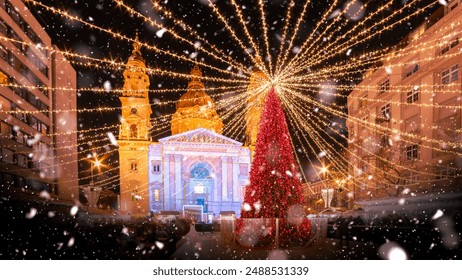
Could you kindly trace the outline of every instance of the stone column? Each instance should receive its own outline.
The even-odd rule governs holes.
[[[223,156],[221,157],[222,169],[222,201],[228,201],[228,192],[227,188],[228,178],[228,172],[227,168],[228,156]]]
[[[183,205],[191,204],[190,203],[190,201],[188,201],[188,191],[190,179],[190,175],[187,170],[185,172],[182,176],[183,182],[182,180],[183,201]]]
[[[181,171],[182,169],[182,162],[183,156],[181,155],[174,155],[175,167],[175,191],[173,209],[175,209],[181,211],[184,204],[183,197],[182,173]]]
[[[239,158],[238,156],[234,156],[232,157],[233,171],[233,177],[232,193],[233,201],[238,201],[239,199],[239,193],[238,189],[240,184],[239,183]]]
[[[164,155],[163,168],[163,195],[162,206],[162,210],[171,210],[170,199],[170,155]]]

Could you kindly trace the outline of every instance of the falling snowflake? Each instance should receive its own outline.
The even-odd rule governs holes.
[[[157,241],[155,241],[155,244],[157,247],[158,248],[161,250],[164,248],[164,243]]]
[[[164,29],[161,29],[156,32],[156,35],[158,38],[162,38],[164,34],[166,31],[166,29],[162,28]]]
[[[70,214],[71,216],[75,216],[77,213],[79,209],[78,206],[73,206],[70,210]]]
[[[246,212],[251,210],[252,209],[250,205],[248,203],[244,203],[242,207],[243,211],[247,211]]]
[[[110,81],[108,80],[107,80],[103,83],[103,87],[106,92],[110,92],[112,90],[112,86]]]
[[[35,217],[37,213],[37,209],[35,208],[30,208],[30,210],[25,216],[26,219],[31,219]]]
[[[43,198],[47,200],[51,198],[51,195],[45,190],[44,190],[40,192],[39,195],[40,198]]]
[[[443,216],[443,214],[444,214],[442,210],[438,209],[434,215],[432,217],[433,220],[435,220]]]
[[[108,132],[107,135],[112,145],[117,146],[118,146],[117,140],[116,139],[112,132]]]
[[[75,242],[75,238],[73,237],[71,237],[68,242],[67,245],[68,247],[72,247],[73,246]]]

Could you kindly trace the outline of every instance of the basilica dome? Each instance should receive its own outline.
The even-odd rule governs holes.
[[[205,91],[205,85],[201,82],[202,72],[196,64],[191,72],[191,80],[188,84],[188,88],[185,94],[183,94],[176,105],[176,111],[172,118],[171,125],[171,129],[172,135],[199,128],[205,128],[218,133],[222,133],[223,123],[217,113],[215,104],[210,96]]]

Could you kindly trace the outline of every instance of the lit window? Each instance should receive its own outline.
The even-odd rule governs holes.
[[[200,183],[194,186],[194,193],[199,194],[204,194],[205,192],[205,185],[204,185],[201,183]]]
[[[441,83],[444,84],[448,84],[458,80],[458,64],[455,65],[445,70],[441,73]]]
[[[154,192],[154,201],[156,202],[160,201],[160,191],[159,189],[155,189]]]
[[[412,145],[406,146],[405,150],[406,154],[406,159],[409,160],[418,159],[419,147],[417,144]]]

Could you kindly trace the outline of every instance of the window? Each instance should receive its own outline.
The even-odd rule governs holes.
[[[8,34],[8,28],[6,24],[7,23],[5,23],[2,21],[0,21],[0,33],[7,36]]]
[[[404,79],[410,76],[415,73],[419,70],[419,64],[417,63],[406,67],[403,72],[404,72],[403,79]]]
[[[131,126],[130,124],[130,138],[138,138],[138,129],[136,124],[132,124]]]
[[[416,172],[412,172],[404,178],[404,185],[414,185],[418,183],[419,181],[419,174],[415,173]]]
[[[416,86],[412,90],[407,92],[406,95],[406,102],[409,104],[417,102],[419,99],[420,88]]]
[[[137,165],[137,163],[131,163],[131,170],[134,171],[138,170]]]
[[[380,108],[380,115],[384,118],[388,120],[391,119],[391,106],[389,103],[385,105]]]
[[[458,5],[459,0],[452,0],[448,1],[450,3],[448,4],[447,5],[447,12],[453,11]]]
[[[1,71],[0,72],[0,85],[5,85],[7,86],[9,82],[8,76],[6,75]]]
[[[357,108],[361,108],[367,106],[368,101],[367,103],[368,96],[366,95],[362,97],[361,97],[359,101],[359,107]]]
[[[406,154],[406,158],[407,160],[411,160],[418,159],[419,147],[417,144],[412,144],[414,145],[406,146],[405,150]]]
[[[0,56],[4,61],[8,61],[8,53],[7,49],[4,46],[0,45]]]
[[[28,166],[28,160],[26,156],[22,155],[17,155],[17,165],[21,167],[27,168]]]
[[[459,37],[456,37],[449,40],[450,41],[445,41],[440,44],[441,48],[438,54],[441,55],[445,54],[447,52],[455,47],[459,44]]]
[[[382,135],[381,136],[381,146],[384,147],[390,147],[392,145],[392,141],[389,135],[384,134]]]
[[[155,202],[159,202],[160,200],[160,190],[158,189],[154,189],[154,200]]]
[[[437,166],[439,167],[435,167],[436,178],[437,180],[441,179],[452,178],[458,177],[462,175],[462,170],[449,166]]]
[[[441,83],[444,84],[449,84],[453,82],[458,80],[458,64],[455,65],[445,70],[441,73]]]
[[[382,82],[379,86],[379,94],[380,94],[384,93],[390,89],[390,81],[388,78],[386,81]]]
[[[153,173],[159,173],[160,171],[160,165],[159,164],[155,164],[154,166],[153,164]]]
[[[5,148],[1,147],[3,148],[0,148],[0,161],[7,163],[13,164],[14,163],[13,158],[14,152],[12,150]]]

